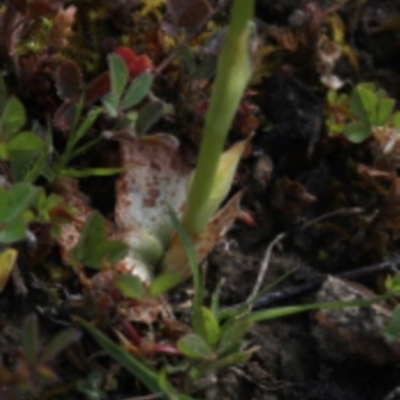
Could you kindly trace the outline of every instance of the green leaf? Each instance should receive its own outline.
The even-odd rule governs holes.
[[[360,119],[365,123],[372,124],[371,118],[372,120],[374,115],[377,107],[378,100],[375,94],[371,90],[364,86],[358,85],[353,91],[350,100],[350,107],[352,112]]]
[[[124,171],[124,169],[122,168],[90,168],[81,170],[69,169],[63,169],[60,175],[62,177],[85,178],[85,177],[94,176],[109,176],[118,174]]]
[[[51,362],[59,353],[63,351],[73,343],[77,341],[80,337],[80,333],[78,329],[70,328],[65,330],[64,330],[57,334],[46,347],[40,357],[40,362],[44,364]]]
[[[115,106],[118,104],[123,92],[128,80],[128,70],[126,65],[124,61],[118,55],[112,54],[108,56],[108,63],[110,72],[112,96],[114,97],[114,101],[116,101]]]
[[[5,106],[1,117],[0,128],[0,137],[3,136],[3,138],[9,139],[12,135],[16,133],[25,125],[26,121],[26,116],[24,107],[22,103],[14,96],[10,97]],[[5,138],[3,135],[2,129],[4,129],[6,133]]]
[[[133,375],[137,377],[142,382],[154,393],[160,393],[162,391],[158,384],[158,380],[157,373],[151,368],[132,356],[125,350],[113,342],[92,325],[78,317],[79,323],[85,328],[103,349],[107,351],[110,356]],[[171,385],[170,391],[174,390]]]
[[[121,260],[126,254],[128,250],[128,246],[121,242],[115,241],[107,240],[104,221],[102,217],[98,212],[94,212],[89,217],[86,222],[78,243],[70,252],[70,257],[90,267],[98,269],[103,267],[107,263],[114,264]]]
[[[102,103],[105,109],[109,115],[110,117],[114,118],[118,117],[118,102],[116,96],[111,93],[110,93],[102,97]]]
[[[31,151],[40,150],[45,147],[45,142],[37,135],[32,132],[22,132],[10,139],[7,144],[9,151]]]
[[[244,335],[249,332],[253,325],[254,325],[252,321],[249,321],[233,319],[228,321],[221,327],[220,340],[217,348],[217,352],[223,355],[228,354],[234,349],[240,346]]]
[[[379,101],[376,115],[376,119],[373,121],[372,125],[377,126],[382,126],[386,124],[386,123],[389,119],[394,109],[395,105],[395,100],[390,98],[385,98]]]
[[[0,243],[5,244],[10,244],[15,243],[25,238],[26,232],[26,223],[20,218],[18,218],[9,222],[0,232]]]
[[[6,205],[3,209],[4,205],[3,200],[0,200],[0,221],[9,221],[13,220],[24,212],[32,205],[36,198],[39,192],[39,189],[28,183],[22,182],[15,184],[6,190],[0,191],[0,197],[6,196]]]
[[[220,330],[219,323],[216,317],[211,310],[205,307],[202,307],[202,311],[205,330],[205,336],[204,338],[208,344],[212,347],[216,345],[219,340],[220,336]]]
[[[151,283],[149,289],[149,294],[153,297],[157,297],[165,293],[178,285],[182,282],[182,275],[177,273],[173,271],[167,271],[155,277]]]
[[[22,342],[24,354],[26,360],[30,366],[34,366],[36,362],[39,349],[39,332],[37,316],[33,314],[24,319],[22,330]]]
[[[390,298],[393,295],[390,293],[385,295],[376,296],[368,299],[342,302],[341,301],[310,304],[295,306],[286,306],[252,312],[244,317],[247,321],[258,322],[294,315],[305,312],[322,309],[339,309],[349,307],[362,307],[371,305]]]
[[[201,360],[211,360],[215,357],[211,349],[206,342],[201,336],[194,334],[187,334],[180,339],[177,343],[177,348],[187,357],[192,359]]]
[[[202,311],[203,297],[203,284],[204,284],[200,268],[197,259],[196,253],[191,240],[180,222],[170,207],[170,214],[172,225],[181,242],[186,254],[192,275],[193,279],[194,293],[194,297],[192,305],[192,328],[195,333],[205,336],[205,329]]]
[[[120,105],[122,109],[126,110],[136,105],[142,101],[146,97],[150,90],[153,81],[152,77],[150,73],[144,73],[135,79],[129,86],[124,96],[121,101]]]
[[[0,294],[6,285],[11,274],[14,268],[15,264],[18,254],[16,250],[12,248],[7,249],[0,252]]]
[[[9,159],[8,148],[7,143],[3,142],[0,142],[0,160],[7,160]]]
[[[360,143],[367,139],[371,134],[371,128],[363,122],[353,122],[345,127],[344,130],[344,134],[349,141],[355,143]]]
[[[397,341],[400,335],[400,305],[397,305],[394,310],[392,315],[392,319],[390,323],[386,326],[383,332],[387,341],[393,343]]]
[[[250,356],[254,353],[254,350],[250,350],[248,351],[238,352],[216,360],[212,362],[207,364],[205,367],[200,369],[199,374],[200,376],[204,376],[210,373],[214,373],[219,370],[224,369],[230,366],[236,366],[243,363],[248,360]]]
[[[398,110],[397,112],[393,114],[392,120],[391,124],[393,128],[398,129],[400,129],[400,113]]]
[[[145,290],[142,282],[137,276],[129,275],[123,275],[118,277],[116,281],[116,285],[121,292],[125,297],[137,299],[142,299],[145,294]]]
[[[144,135],[161,117],[163,115],[164,109],[163,103],[159,102],[153,102],[146,105],[140,109],[136,125],[136,130],[138,135]]]
[[[85,119],[75,131],[73,131],[68,141],[67,146],[67,148],[70,152],[74,148],[79,141],[80,141],[93,125],[99,116],[103,111],[102,107],[97,109],[91,110],[87,115]]]

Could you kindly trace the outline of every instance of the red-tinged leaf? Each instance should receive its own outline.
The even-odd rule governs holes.
[[[63,132],[69,131],[75,119],[76,115],[76,102],[70,100],[63,103],[57,110],[54,116],[53,122],[55,127],[59,130]]]
[[[82,89],[83,82],[82,79],[82,73],[79,66],[76,62],[72,60],[68,60],[59,65],[56,71],[56,85],[59,96],[65,100],[73,99],[79,95]]]
[[[111,88],[111,84],[110,75],[108,71],[98,76],[91,81],[88,85],[85,92],[85,101],[86,105],[94,102],[100,99],[108,93],[110,92]]]
[[[131,79],[145,72],[150,71],[154,69],[154,64],[148,56],[144,55],[137,55],[133,50],[128,47],[121,46],[114,50],[114,54],[122,58],[126,65],[129,71],[129,75]]]

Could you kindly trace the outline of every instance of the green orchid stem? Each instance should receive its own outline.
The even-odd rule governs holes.
[[[252,71],[250,52],[251,19],[253,15],[255,0],[234,0],[227,36],[219,58],[216,77],[212,91],[209,107],[206,118],[205,125],[198,163],[188,195],[188,199],[182,223],[189,234],[202,234],[211,215],[208,215],[206,206],[209,199],[215,178],[220,157],[223,151],[225,141],[245,89],[251,77]]]

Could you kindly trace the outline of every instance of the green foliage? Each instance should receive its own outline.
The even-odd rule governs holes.
[[[107,237],[104,219],[102,217],[98,212],[94,212],[89,217],[86,222],[78,243],[70,252],[69,256],[73,264],[82,264],[91,268],[100,269],[108,265],[116,264],[119,261],[125,256],[128,250],[128,246],[121,242],[113,240],[108,240]]]
[[[214,191],[218,169],[226,138],[244,92],[252,75],[253,70],[250,54],[250,37],[252,29],[251,21],[254,11],[255,0],[233,1],[232,10],[227,35],[219,57],[216,77],[214,82],[209,106],[206,118],[199,157],[197,166],[189,192],[184,216],[183,223],[189,234],[202,234],[209,219],[210,199]],[[224,199],[220,199],[220,204]]]
[[[145,289],[142,281],[138,277],[131,275],[123,275],[118,277],[116,281],[116,285],[121,292],[125,297],[137,299],[142,299],[145,294]]]
[[[130,83],[128,80],[129,76],[127,67],[124,61],[118,56],[113,54],[108,56],[108,61],[111,83],[111,92],[102,98],[103,105],[109,116],[118,120],[118,128],[122,128],[133,127],[138,134],[144,134],[156,123],[165,112],[165,105],[160,101],[150,102],[142,107],[139,112],[128,111],[145,99],[149,93],[153,82],[152,77],[150,73],[144,73],[139,76]]]
[[[328,112],[327,125],[330,135],[342,134],[350,141],[354,143],[360,143],[370,137],[374,127],[379,127],[389,125],[395,128],[400,122],[397,113],[393,113],[395,105],[395,100],[387,96],[386,92],[382,89],[371,83],[361,83],[354,88],[350,96],[333,91],[328,92],[327,98]]]
[[[103,380],[103,376],[102,376],[101,372],[96,370],[91,373],[86,379],[82,379],[77,382],[77,390],[85,395],[86,400],[106,400],[107,396],[105,392],[101,388]]]
[[[0,90],[2,91],[0,109],[2,110],[0,118],[0,160],[9,161],[11,166],[13,177],[16,181],[20,181],[24,180],[31,181],[31,178],[26,179],[33,167],[42,157],[46,150],[46,142],[34,132],[22,130],[26,123],[26,113],[23,104],[14,96],[7,96],[3,79],[0,77]]]
[[[0,243],[8,244],[20,241],[26,236],[27,222],[33,219],[33,215],[28,211],[34,204],[40,190],[30,184],[21,182],[14,185],[7,189],[0,189]]]
[[[6,382],[18,393],[22,393],[35,388],[35,382],[39,379],[46,381],[55,381],[59,378],[48,364],[62,351],[69,347],[71,344],[79,339],[80,335],[78,330],[72,328],[59,332],[43,349],[40,342],[39,327],[36,315],[32,314],[24,320],[22,328],[22,352],[18,360],[18,368],[11,370],[0,364],[0,373],[2,379],[2,383]]]

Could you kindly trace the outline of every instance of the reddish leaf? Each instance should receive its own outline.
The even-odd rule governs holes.
[[[58,95],[65,100],[72,99],[78,96],[81,92],[83,83],[82,78],[82,73],[77,63],[72,60],[68,60],[59,65],[56,71],[56,78],[55,76],[57,91],[58,89]]]
[[[126,65],[128,69],[129,73],[131,79],[145,72],[153,70],[154,68],[153,62],[151,60],[147,55],[138,55],[131,49],[127,47],[119,47],[114,50],[114,54],[122,58]]]
[[[111,85],[109,72],[105,72],[93,79],[88,85],[85,92],[85,101],[87,105],[98,100],[111,91]]]
[[[63,132],[67,132],[71,127],[75,118],[76,112],[76,103],[70,100],[62,104],[57,110],[54,117],[53,121],[56,128]]]

